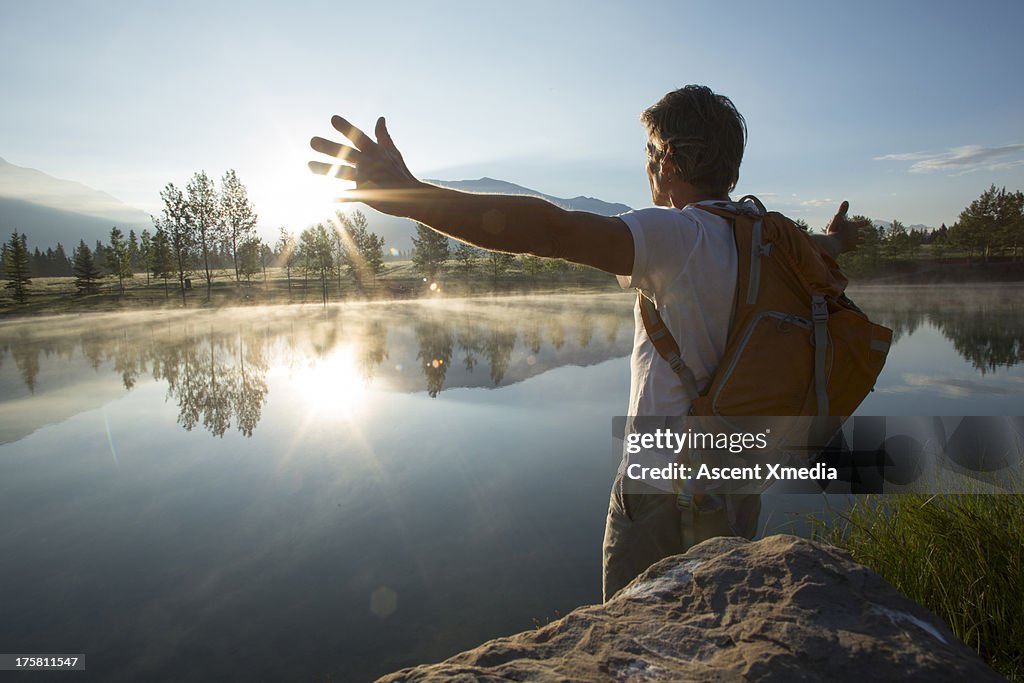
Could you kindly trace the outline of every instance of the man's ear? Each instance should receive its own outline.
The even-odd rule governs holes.
[[[660,172],[663,177],[679,176],[679,169],[674,159],[674,150],[670,144],[666,144],[664,148],[660,164]]]

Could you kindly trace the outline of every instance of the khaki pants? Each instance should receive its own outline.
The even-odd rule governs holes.
[[[718,536],[743,536],[752,540],[756,533],[761,504],[759,495],[731,495],[725,497],[725,508],[714,512],[700,512],[679,509],[674,495],[659,493],[624,493],[623,479],[620,473],[612,487],[603,546],[603,595],[605,602],[651,565],[663,558],[683,553],[697,543]]]

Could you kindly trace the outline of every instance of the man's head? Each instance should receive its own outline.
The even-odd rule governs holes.
[[[689,85],[665,95],[662,99],[642,113],[641,120],[648,130],[648,171],[655,205],[671,205],[672,185],[680,182],[688,184],[697,195],[708,198],[725,198],[736,185],[746,140],[745,120],[728,98],[714,93],[705,86]]]

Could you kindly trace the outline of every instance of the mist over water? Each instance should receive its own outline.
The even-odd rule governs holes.
[[[0,553],[0,652],[85,652],[89,672],[103,680],[245,678],[363,680],[406,665],[440,659],[488,638],[516,632],[600,598],[600,547],[609,488],[616,463],[611,451],[611,417],[625,411],[633,299],[623,294],[86,315],[0,322],[0,544],[15,551]],[[1021,287],[874,288],[851,292],[862,309],[897,333],[889,362],[861,415],[1024,415],[1024,308]],[[799,496],[768,502],[762,524],[773,530],[790,525],[794,512],[822,507],[821,497]]]

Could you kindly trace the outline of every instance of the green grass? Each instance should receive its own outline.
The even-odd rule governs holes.
[[[863,497],[849,510],[826,523],[815,519],[816,538],[848,550],[855,560],[875,570],[901,592],[943,619],[955,635],[977,651],[994,669],[1012,681],[1024,681],[1024,495],[935,495],[902,494]]]

